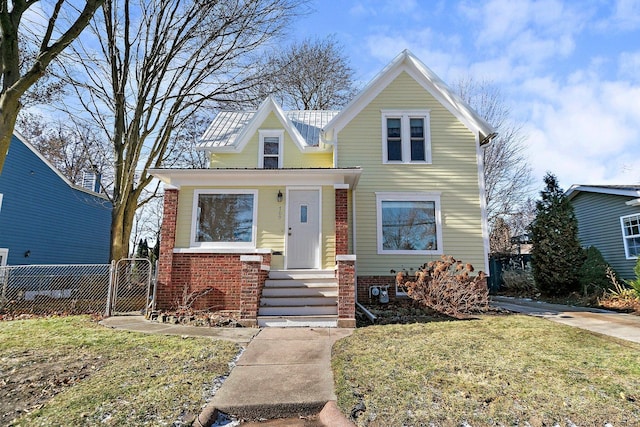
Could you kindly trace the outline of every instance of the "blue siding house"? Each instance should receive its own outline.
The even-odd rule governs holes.
[[[573,206],[578,222],[578,233],[582,247],[595,246],[600,251],[607,262],[616,271],[618,276],[625,279],[635,279],[633,269],[640,254],[640,185],[599,185],[595,186],[579,185],[572,185],[566,194]]]
[[[27,141],[20,135],[14,134],[3,170],[0,174],[0,265],[57,264],[109,263],[111,204],[105,196],[75,185],[66,178]]]

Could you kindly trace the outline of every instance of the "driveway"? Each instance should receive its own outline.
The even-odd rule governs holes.
[[[552,304],[525,299],[497,296],[491,297],[493,306],[500,307],[511,311],[544,318],[560,323],[588,330],[594,332],[634,342],[640,343],[640,316],[620,313],[599,309]]]

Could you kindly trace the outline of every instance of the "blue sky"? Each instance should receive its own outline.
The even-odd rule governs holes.
[[[490,81],[500,89],[515,121],[522,124],[528,158],[533,169],[535,192],[543,187],[542,178],[547,170],[557,175],[564,190],[573,184],[640,184],[640,0],[588,0],[570,1],[548,0],[437,1],[413,0],[315,0],[312,5],[314,11],[300,19],[294,30],[294,38],[336,36],[341,42],[359,81],[367,82],[405,48],[410,50],[445,81],[453,84],[462,78]]]

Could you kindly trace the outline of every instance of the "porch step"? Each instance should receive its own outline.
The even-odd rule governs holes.
[[[266,285],[264,286],[262,294],[263,298],[294,297],[333,297],[337,298],[338,294],[337,288],[334,286],[321,285],[323,286],[286,286],[270,287]]]
[[[259,316],[305,316],[328,315],[333,315],[337,316],[338,312],[337,304],[333,305],[305,305],[283,306],[261,306],[259,309]]]
[[[258,316],[257,321],[259,327],[337,327],[337,316],[333,315],[318,315],[316,316]]]
[[[273,270],[269,272],[269,279],[303,280],[324,279],[335,279],[335,270]]]
[[[333,327],[337,326],[338,302],[338,287],[334,270],[281,270],[277,271],[271,271],[263,289],[258,315],[258,324],[266,326],[302,326]]]
[[[327,296],[320,296],[316,297],[310,296],[303,296],[299,297],[291,296],[265,297],[261,298],[261,307],[295,307],[314,306],[333,305],[337,305],[337,291],[335,291],[335,295]]]

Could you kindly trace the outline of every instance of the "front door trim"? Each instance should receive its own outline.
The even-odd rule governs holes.
[[[290,224],[290,203],[289,205],[290,197],[290,191],[300,190],[313,191],[317,191],[318,195],[318,247],[315,259],[314,266],[309,269],[321,269],[322,251],[323,243],[322,228],[322,208],[323,204],[322,197],[322,186],[286,186],[286,192],[285,217],[285,228],[284,232],[285,246],[284,269],[289,269],[289,242],[288,235]]]

